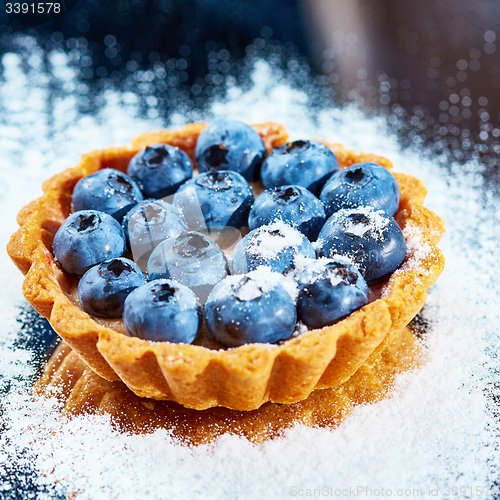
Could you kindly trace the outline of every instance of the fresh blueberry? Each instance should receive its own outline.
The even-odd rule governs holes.
[[[139,264],[142,269],[146,269],[147,262],[152,251],[164,240],[170,238],[174,238],[187,229],[187,225],[179,209],[163,200],[155,200],[149,199],[139,203],[129,212],[125,216],[123,220],[122,225],[135,261]]]
[[[183,232],[176,238],[166,240],[153,251],[147,265],[148,274],[150,279],[169,278],[189,287],[197,296],[201,303],[205,303],[210,292],[217,283],[228,275],[228,267],[226,257],[216,244],[203,234],[198,232]]]
[[[157,144],[146,148],[135,155],[130,161],[127,172],[139,184],[145,197],[150,198],[162,198],[174,194],[180,185],[192,177],[193,173],[193,168],[192,163],[188,155],[177,147],[165,144]]]
[[[101,317],[110,318],[114,318],[122,316],[123,312],[123,305],[126,298],[134,289],[146,283],[147,279],[145,275],[136,263],[126,258],[116,258],[104,262],[91,268],[83,275],[78,284],[78,293],[80,304],[83,310],[90,314]]]
[[[65,272],[70,274],[80,276],[93,266],[110,259],[120,257],[124,254],[126,247],[125,235],[119,223],[111,216],[105,213],[93,210],[84,210],[72,214],[68,217],[55,234],[53,242],[53,252],[56,260]]]
[[[355,266],[346,259],[339,258],[333,259],[322,259],[312,261],[298,273],[295,278],[298,282],[299,292],[297,302],[298,317],[303,323],[312,328],[321,328],[334,323],[367,303],[369,290],[365,280]]]
[[[333,152],[322,143],[312,140],[298,140],[274,149],[262,164],[261,173],[261,181],[266,189],[288,185],[301,185],[318,196],[328,178],[339,169],[339,163]]]
[[[139,187],[133,179],[121,172],[117,170],[107,168],[82,178],[75,186],[72,196],[72,204],[75,211],[87,210],[91,209],[100,211],[108,214],[121,221],[123,217],[134,205],[143,200],[143,196]]]
[[[123,319],[126,330],[129,335],[146,340],[157,342],[166,341],[174,343],[182,343],[191,344],[197,335],[202,319],[201,307],[194,293],[187,287],[172,280],[161,279],[150,282],[134,290],[125,301]]]
[[[239,173],[248,181],[254,180],[256,173],[256,169],[262,161],[265,151],[265,147],[259,134],[247,124],[237,121],[226,119],[216,119],[202,132],[198,138],[195,150],[195,156],[199,172],[204,172],[212,169],[223,170],[233,170]]]
[[[361,207],[362,208],[341,210],[333,214],[326,222],[318,237],[317,248],[319,257],[333,257],[340,255],[348,257],[359,270],[369,285],[381,282],[402,263],[406,255],[406,243],[402,232],[394,219],[384,211]]]
[[[400,196],[399,187],[393,175],[386,168],[374,163],[359,163],[334,173],[329,179],[321,191],[320,199],[324,204],[328,217],[338,210],[366,206],[382,210],[393,216],[398,208]]]
[[[299,256],[315,258],[315,251],[309,240],[298,230],[279,220],[266,226],[262,226],[250,232],[236,244],[232,254],[233,268],[235,274],[243,274],[256,269],[260,266],[267,266],[277,273],[285,274],[295,268],[295,258]]]
[[[248,224],[251,230],[255,229],[260,226],[269,224],[277,220],[282,220],[288,224],[296,228],[312,241],[316,239],[326,219],[324,207],[320,200],[304,187],[295,185],[287,185],[278,187],[264,191],[256,200],[252,207],[249,215]]]
[[[278,282],[279,278],[268,270],[260,269],[247,275],[229,276],[215,286],[205,306],[205,315],[207,328],[217,341],[228,347],[235,347],[250,343],[273,343],[289,338],[294,329],[297,317],[294,302],[290,296]]]
[[[248,182],[239,174],[233,171],[221,171],[213,170],[201,174],[183,184],[174,196],[173,204],[180,209],[190,229],[196,231],[227,226],[237,228],[247,226],[249,212],[254,200],[253,192]]]

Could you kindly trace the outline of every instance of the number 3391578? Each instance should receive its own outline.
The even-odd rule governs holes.
[[[59,14],[61,11],[61,3],[37,3],[39,4],[31,3],[6,3],[5,5],[7,14],[26,14],[30,13],[47,14],[52,13]]]

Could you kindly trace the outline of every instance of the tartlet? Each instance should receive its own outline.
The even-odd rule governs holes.
[[[237,410],[254,410],[267,401],[278,403],[293,403],[306,399],[314,389],[333,388],[348,380],[371,355],[382,352],[405,327],[424,305],[428,289],[435,281],[444,267],[444,256],[436,246],[444,231],[443,220],[422,205],[427,191],[422,182],[411,176],[393,172],[401,191],[400,204],[395,217],[405,236],[408,249],[405,261],[387,282],[372,290],[372,301],[334,325],[305,332],[277,345],[253,344],[225,350],[202,336],[199,345],[173,344],[166,342],[154,343],[126,336],[121,320],[105,320],[91,316],[80,309],[76,292],[77,279],[64,273],[55,261],[52,252],[52,241],[55,233],[71,211],[71,196],[75,184],[83,177],[106,167],[125,171],[130,160],[138,151],[149,145],[164,143],[180,147],[194,162],[194,150],[198,136],[208,124],[192,123],[177,131],[167,130],[143,134],[132,140],[131,146],[108,148],[85,154],[78,165],[54,176],[43,184],[43,195],[22,209],[18,215],[19,230],[12,236],[8,246],[9,255],[24,274],[23,292],[27,300],[40,314],[48,319],[56,332],[94,372],[108,381],[122,380],[137,396],[176,402],[186,407],[199,410],[219,406]],[[321,141],[334,151],[342,168],[364,161],[374,162],[392,170],[391,161],[375,155],[349,150],[340,145]],[[288,135],[283,126],[275,123],[252,125],[262,138],[268,152],[286,143]]]

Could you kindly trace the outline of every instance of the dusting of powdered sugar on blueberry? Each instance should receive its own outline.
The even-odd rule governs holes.
[[[370,232],[371,237],[375,239],[382,239],[384,236],[384,231],[388,224],[387,214],[380,210],[375,210],[369,207],[359,207],[354,210],[352,209],[344,209],[337,212],[339,219],[343,220],[342,224],[346,233],[353,236],[362,237],[367,233]]]
[[[349,267],[353,265],[353,261],[348,256],[336,254],[329,257],[321,257],[317,259],[313,259],[302,256],[296,256],[294,261],[295,265],[295,269],[291,275],[296,278],[301,273],[305,271],[308,275],[311,283],[319,279],[324,272],[326,267],[326,263],[335,262]]]
[[[232,287],[236,285],[239,281],[241,279],[241,275],[230,275],[218,283],[217,287],[213,289],[209,296],[209,300],[214,301],[219,300],[227,295],[232,292]]]
[[[235,290],[238,298],[243,301],[253,300],[259,297],[263,293],[267,293],[274,288],[277,284],[281,284],[292,298],[296,298],[296,287],[291,279],[288,279],[282,275],[273,271],[268,266],[260,266],[255,270],[243,275],[231,275],[222,280],[209,296],[209,300],[213,302],[223,298]]]
[[[300,232],[290,226],[281,220],[277,221],[265,226],[261,226],[255,235],[251,236],[247,251],[250,255],[265,259],[274,257],[284,250],[290,247],[294,247],[298,248],[302,243],[303,239]]]

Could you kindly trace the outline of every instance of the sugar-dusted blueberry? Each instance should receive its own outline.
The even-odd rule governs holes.
[[[369,285],[375,284],[384,280],[390,274],[399,267],[406,255],[406,242],[402,232],[394,218],[383,211],[364,207],[359,208],[342,210],[335,213],[327,220],[320,233],[317,242],[318,257],[333,257],[340,255],[348,257],[359,270]]]
[[[225,255],[213,241],[202,233],[185,231],[175,238],[168,239],[155,248],[148,262],[147,269],[150,279],[169,278],[189,287],[197,296],[201,303],[205,303],[208,296],[215,285],[228,275],[229,270]]]
[[[278,220],[282,220],[288,224],[296,228],[312,241],[316,239],[326,219],[325,212],[322,202],[307,189],[301,186],[295,185],[285,185],[264,191],[256,200],[252,207],[249,215],[248,224],[251,230]]]
[[[129,335],[146,340],[157,342],[166,341],[174,343],[182,343],[191,344],[195,338],[200,327],[202,318],[201,307],[194,293],[187,287],[173,280],[159,279],[143,285],[134,290],[125,301],[123,319],[126,330]]]
[[[127,173],[134,179],[135,179],[141,188],[145,197],[150,198],[162,198],[174,194],[180,185],[192,177],[193,173],[193,168],[192,163],[188,155],[183,151],[176,147],[165,144],[158,144],[150,146],[139,152],[132,158],[128,166]]]
[[[333,152],[322,143],[312,140],[297,140],[276,148],[272,152],[264,161],[261,168],[261,181],[266,189],[288,185],[301,185],[318,196],[328,178],[339,169],[339,163]]]
[[[297,301],[298,319],[311,328],[321,328],[334,323],[367,303],[369,290],[366,282],[356,267],[348,259],[338,257],[334,259],[323,258],[308,262],[295,276],[299,290]]]
[[[129,259],[123,258],[116,258],[104,262],[91,268],[83,275],[78,284],[78,293],[80,304],[83,310],[90,314],[101,317],[110,318],[122,317],[123,312],[123,305],[126,298],[134,289],[146,283],[147,279],[145,275],[138,265]]]
[[[280,276],[266,268],[261,268],[247,275],[229,276],[215,286],[205,306],[205,318],[208,329],[218,342],[228,347],[235,347],[250,343],[274,343],[289,338],[293,331],[296,323],[296,308],[292,299],[279,282]]]
[[[187,229],[187,225],[179,209],[166,201],[149,199],[139,203],[129,212],[125,216],[123,220],[122,225],[130,247],[134,259],[144,271],[152,251],[163,241],[168,238],[174,238]]]
[[[117,170],[106,168],[84,177],[76,184],[72,196],[72,204],[75,211],[88,210],[97,210],[108,214],[121,221],[123,217],[134,205],[143,200],[143,196],[139,187],[135,181],[127,175]]]
[[[233,171],[213,170],[201,174],[183,184],[174,196],[173,204],[180,209],[190,229],[196,231],[213,228],[229,227],[240,228],[248,225],[248,215],[254,200],[253,192],[249,184],[241,175]]]
[[[324,203],[326,211],[328,217],[338,210],[366,206],[383,210],[393,216],[398,208],[400,196],[400,190],[395,178],[388,170],[378,164],[365,162],[356,164],[335,173],[331,176],[321,191],[320,199]]]
[[[268,225],[260,227],[250,232],[236,244],[232,254],[232,261],[233,269],[236,274],[243,274],[256,269],[260,266],[270,267],[274,271],[284,275],[295,268],[295,260],[296,256],[315,258],[315,251],[311,243],[301,232],[282,221],[278,220]]]
[[[216,119],[201,133],[197,141],[195,152],[196,163],[200,172],[210,171],[211,169],[224,170],[233,170],[239,173],[248,181],[252,181],[256,176],[257,169],[263,158],[265,151],[265,147],[261,138],[257,132],[248,125],[238,121],[226,119]]]
[[[126,248],[125,236],[119,223],[111,216],[105,213],[93,210],[84,210],[72,214],[68,217],[55,234],[53,242],[53,252],[56,260],[65,272],[70,274],[80,276],[93,266],[107,260],[123,256]]]

